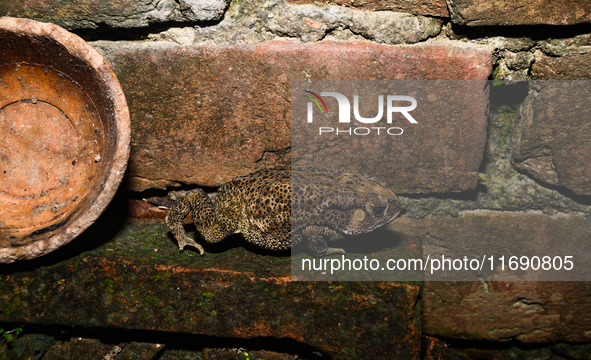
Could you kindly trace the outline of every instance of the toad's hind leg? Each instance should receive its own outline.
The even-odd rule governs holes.
[[[182,252],[186,246],[194,246],[203,256],[204,252],[202,246],[197,243],[186,235],[183,225],[183,221],[190,211],[194,209],[196,204],[203,196],[208,197],[202,189],[191,190],[183,199],[176,202],[170,210],[166,218],[166,223],[177,241],[178,241],[179,251]],[[195,213],[193,215],[195,218]]]

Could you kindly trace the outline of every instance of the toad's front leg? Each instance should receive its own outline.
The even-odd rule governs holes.
[[[200,189],[190,191],[183,199],[176,202],[170,210],[166,218],[166,223],[178,242],[179,252],[182,252],[186,246],[192,246],[196,248],[202,256],[204,254],[204,250],[201,245],[200,245],[186,235],[183,225],[183,221],[190,211],[194,208],[194,204],[198,202],[198,198],[205,196],[208,196]],[[193,214],[194,218],[195,214]]]
[[[308,247],[315,256],[319,257],[334,254],[345,254],[345,250],[341,248],[336,248],[328,247],[326,240],[333,241],[343,240],[344,236],[340,233],[327,227],[317,226],[307,226],[302,232],[302,234],[306,240]]]

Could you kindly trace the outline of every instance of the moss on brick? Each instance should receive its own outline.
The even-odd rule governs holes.
[[[420,316],[414,311],[421,285],[387,282],[290,282],[290,257],[253,252],[242,247],[246,242],[238,237],[222,248],[212,248],[202,257],[191,251],[179,253],[164,224],[144,221],[127,221],[114,235],[96,247],[62,261],[23,271],[14,271],[4,274],[0,294],[0,322],[68,325],[153,330],[240,338],[265,337],[288,338],[317,347],[336,357],[354,357],[391,358],[392,354],[404,354],[409,357],[418,352],[420,343]],[[85,242],[85,234],[75,241]],[[352,343],[356,346],[341,346]]]

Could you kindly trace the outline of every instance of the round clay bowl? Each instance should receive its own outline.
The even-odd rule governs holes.
[[[124,95],[115,76],[100,54],[79,37],[55,25],[24,19],[4,17],[0,19],[0,264],[34,258],[48,253],[68,243],[93,223],[109,203],[121,181],[129,156],[130,131],[129,114]]]

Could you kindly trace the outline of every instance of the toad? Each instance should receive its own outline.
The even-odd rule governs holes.
[[[183,226],[183,219],[192,211],[195,226],[206,242],[214,244],[235,233],[241,233],[247,241],[265,249],[278,251],[290,249],[292,245],[306,244],[312,255],[319,256],[345,253],[344,249],[328,246],[330,242],[341,240],[346,235],[356,235],[371,231],[393,220],[401,210],[401,205],[395,194],[383,183],[365,174],[353,171],[321,169],[309,167],[287,167],[262,170],[234,179],[220,187],[213,201],[202,189],[192,190],[171,208],[166,218],[166,222],[177,241],[181,252],[188,246],[193,246],[203,255],[203,247],[186,235]]]

